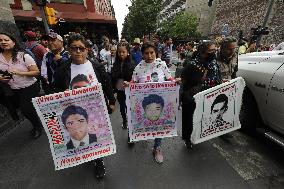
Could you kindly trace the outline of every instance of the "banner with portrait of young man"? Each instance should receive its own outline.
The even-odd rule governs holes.
[[[196,108],[193,117],[193,129],[191,137],[191,141],[193,144],[197,144],[241,128],[239,117],[242,101],[242,96],[245,85],[245,82],[243,78],[237,78],[230,81],[209,89],[201,92],[195,95],[194,97],[196,104]]]
[[[104,96],[101,85],[100,84],[89,87],[85,87],[44,96],[33,98],[32,102],[42,123],[49,140],[51,150],[55,166],[55,170],[58,170],[74,166],[102,157],[116,153],[116,147],[113,134],[110,120],[106,105]]]
[[[130,142],[136,141],[160,138],[177,136],[177,117],[179,94],[179,86],[174,82],[165,82],[161,83],[131,83],[129,87],[126,90],[126,99],[128,123]]]

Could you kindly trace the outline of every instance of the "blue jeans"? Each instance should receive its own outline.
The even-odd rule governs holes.
[[[154,150],[155,150],[161,146],[162,138],[155,138],[154,143]]]

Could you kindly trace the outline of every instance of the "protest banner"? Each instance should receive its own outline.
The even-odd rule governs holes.
[[[243,78],[237,78],[230,81],[204,91],[199,93],[194,96],[196,104],[196,107],[193,118],[193,131],[191,137],[191,141],[193,144],[197,144],[219,136],[241,128],[241,125],[239,119],[240,110],[242,102],[242,96],[245,85],[245,82]]]
[[[179,86],[174,82],[164,82],[160,83],[131,83],[129,87],[126,90],[126,99],[128,122],[130,142],[136,141],[168,137],[177,136],[177,126],[176,117],[178,109],[179,91]]]
[[[111,125],[101,85],[100,84],[90,87],[80,88],[76,89],[39,97],[32,99],[33,104],[42,123],[49,140],[51,150],[55,166],[55,170],[58,170],[74,166],[102,157],[116,153],[116,147]]]

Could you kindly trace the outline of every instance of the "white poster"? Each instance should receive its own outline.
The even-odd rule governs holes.
[[[51,152],[52,154],[55,166],[55,170],[58,170],[74,166],[99,158],[116,153],[116,147],[111,125],[101,85],[99,84],[91,87],[81,88],[76,89],[34,98],[33,99],[33,104],[42,123],[49,140]]]
[[[193,118],[193,131],[191,137],[191,141],[193,144],[197,144],[219,136],[241,128],[239,117],[242,101],[242,96],[245,85],[245,82],[243,78],[237,78],[230,81],[204,91],[199,93],[194,96],[196,104],[196,107]]]
[[[126,98],[127,110],[129,133],[130,141],[136,141],[168,137],[177,136],[177,126],[176,117],[178,109],[179,86],[174,82],[165,82],[161,83],[131,83],[129,87],[126,90]]]

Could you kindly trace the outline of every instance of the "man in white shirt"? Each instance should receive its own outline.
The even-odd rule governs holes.
[[[107,40],[105,43],[104,41],[104,47],[100,52],[100,59],[102,64],[105,65],[105,69],[108,70],[108,67],[111,62],[111,57],[110,44]]]

